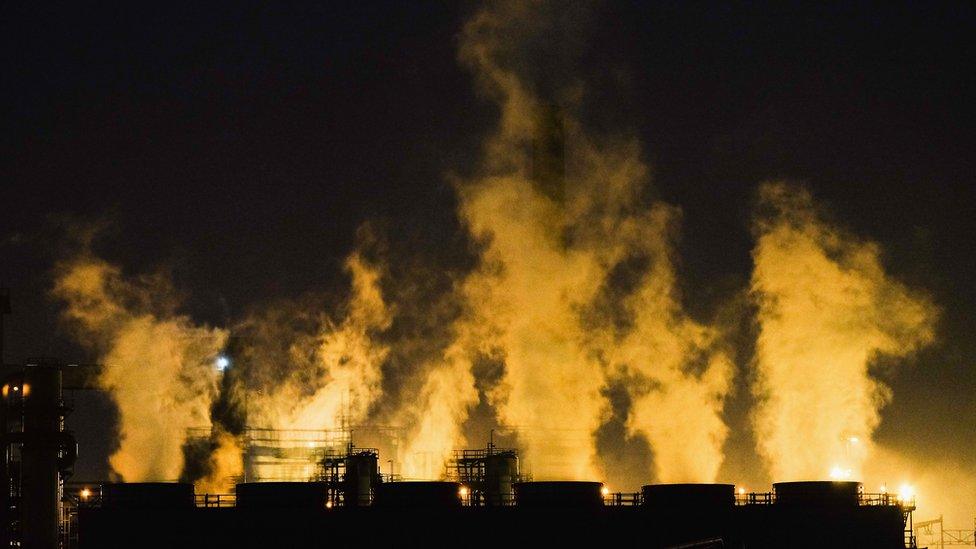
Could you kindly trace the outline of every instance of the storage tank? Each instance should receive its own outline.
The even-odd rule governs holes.
[[[846,481],[803,481],[801,482],[780,482],[773,485],[776,505],[817,507],[840,506],[855,507],[859,505],[862,486],[860,482]]]
[[[598,482],[578,481],[541,481],[539,482],[518,482],[514,484],[515,503],[518,507],[529,508],[594,508],[603,506],[602,483]]]
[[[400,482],[383,483],[376,486],[374,505],[381,507],[407,507],[448,508],[461,506],[460,484],[456,482],[436,481],[406,481]]]
[[[236,506],[240,508],[261,509],[298,508],[307,509],[325,509],[328,495],[328,484],[324,482],[255,482],[236,484]]]
[[[688,484],[662,484],[646,485],[642,487],[643,506],[653,510],[680,509],[712,510],[731,509],[734,505],[734,485],[727,484],[686,483]]]
[[[519,479],[519,464],[517,455],[515,451],[505,451],[488,455],[485,459],[485,481],[484,486],[485,502],[486,506],[510,506],[514,504],[514,485]]]
[[[194,486],[190,483],[179,483],[150,482],[146,483],[107,483],[102,485],[101,492],[101,508],[126,510],[133,509],[190,509],[194,507]]]
[[[351,454],[345,458],[344,501],[346,506],[367,506],[372,503],[374,495],[374,487],[379,482],[378,457],[375,452],[364,451]]]
[[[646,485],[642,487],[642,502],[641,509],[648,513],[655,523],[668,526],[656,528],[646,534],[650,539],[649,546],[661,547],[682,546],[691,546],[704,540],[724,540],[723,543],[729,543],[735,509],[734,486],[728,484],[682,483]]]

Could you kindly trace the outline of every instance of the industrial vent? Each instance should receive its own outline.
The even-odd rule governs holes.
[[[327,484],[323,482],[256,482],[236,484],[236,506],[240,508],[264,509],[281,508],[325,509],[328,494],[327,489]]]
[[[374,505],[381,507],[405,507],[448,508],[461,506],[460,484],[456,482],[432,481],[409,481],[405,482],[394,482],[380,484],[376,487]]]
[[[102,485],[101,504],[103,508],[112,509],[168,509],[185,508],[189,509],[194,507],[194,486],[189,483],[108,483]]]
[[[524,508],[590,508],[603,506],[602,483],[598,482],[568,481],[547,481],[545,482],[522,482],[514,484],[514,490],[516,506]]]

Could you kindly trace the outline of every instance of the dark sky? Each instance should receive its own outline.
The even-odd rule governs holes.
[[[135,272],[170,264],[192,316],[221,325],[256,303],[341,284],[341,263],[361,222],[376,219],[397,243],[451,269],[464,249],[447,174],[470,171],[497,113],[475,93],[470,76],[456,63],[457,32],[476,5],[469,2],[356,2],[307,3],[131,3],[119,6],[9,1],[1,13],[3,130],[0,145],[0,282],[12,289],[14,309],[6,335],[8,363],[41,354],[73,360],[94,360],[72,345],[57,322],[58,307],[46,297],[66,223],[111,220],[97,252]],[[882,244],[890,273],[930,293],[943,310],[939,344],[920,355],[915,366],[888,377],[896,393],[878,437],[908,449],[933,448],[971,463],[976,450],[976,346],[972,338],[976,298],[974,155],[974,4],[838,3],[832,7],[725,6],[680,2],[598,4],[566,69],[588,86],[583,116],[597,131],[617,129],[638,134],[654,173],[654,194],[684,210],[680,249],[682,281],[688,308],[703,319],[747,284],[751,265],[750,210],[757,183],[781,177],[806,183],[841,224]],[[92,405],[81,423],[107,412]]]

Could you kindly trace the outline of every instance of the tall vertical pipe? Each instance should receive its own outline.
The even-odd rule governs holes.
[[[9,459],[8,414],[8,385],[7,380],[12,376],[3,376],[3,393],[0,397],[0,482],[3,482],[0,486],[0,547],[10,547],[10,492]],[[4,349],[4,316],[11,313],[11,307],[9,291],[7,288],[0,288],[0,371],[5,370]]]
[[[11,313],[11,306],[9,289],[5,288],[0,288],[0,370],[5,366],[4,357],[4,316]]]
[[[62,401],[62,373],[59,365],[47,363],[27,364],[24,373],[24,381],[22,389],[24,412],[24,427],[22,457],[22,527],[24,546],[28,549],[59,549],[60,490],[58,460],[61,437]]]

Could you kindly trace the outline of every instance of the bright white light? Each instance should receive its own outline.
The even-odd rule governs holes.
[[[880,489],[880,491],[882,494],[886,494],[887,492],[887,487],[886,485],[882,485]]]
[[[851,444],[855,444],[859,443],[859,438],[856,436],[852,436],[848,439]]]
[[[327,509],[331,509],[333,507],[333,503],[330,499],[329,501],[327,501],[325,505]]]
[[[227,356],[223,355],[219,355],[215,362],[215,366],[217,370],[222,372],[226,370],[230,365],[230,360]]]
[[[608,487],[604,486],[601,489],[601,493],[604,497],[609,495],[610,494],[610,490]]]
[[[851,469],[845,469],[839,466],[834,466],[830,471],[829,475],[831,479],[836,480],[848,480],[852,477],[852,473]]]
[[[459,495],[463,498],[467,497],[469,493],[469,489],[465,486],[462,486],[459,490]]]
[[[91,496],[91,490],[86,487],[81,490],[79,496],[80,494],[81,499],[86,500]]]
[[[902,501],[906,501],[910,500],[916,496],[915,488],[913,486],[906,484],[902,484],[899,488],[897,496],[898,500]]]
[[[746,493],[746,489],[744,487],[740,487],[739,489],[738,487],[738,493],[739,495],[743,495]]]

